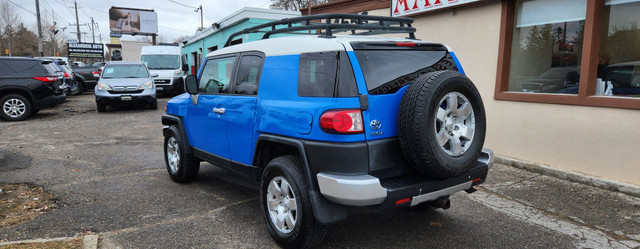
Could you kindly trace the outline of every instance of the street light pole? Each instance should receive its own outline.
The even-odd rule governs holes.
[[[37,21],[38,33],[38,50],[41,57],[43,56],[42,34],[41,21],[39,4],[39,0],[35,0],[36,6]]]

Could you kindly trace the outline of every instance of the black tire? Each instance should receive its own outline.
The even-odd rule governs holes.
[[[481,152],[485,136],[486,123],[484,107],[479,92],[470,80],[462,74],[456,71],[438,71],[421,76],[408,88],[402,98],[398,116],[398,134],[400,143],[404,156],[413,167],[422,173],[438,178],[446,178],[460,175],[472,168]],[[464,111],[469,111],[465,104],[471,105],[472,112],[465,117]],[[457,104],[454,110],[449,107],[449,102],[453,103],[454,99]],[[437,117],[437,112],[442,109],[441,119]],[[473,126],[473,132],[466,133],[464,132]],[[442,146],[438,140],[438,137],[443,138],[439,141],[446,141]],[[458,140],[446,139],[453,137],[457,136]],[[441,121],[444,117],[446,123]]]
[[[97,111],[101,113],[101,112],[105,112],[107,111],[107,107],[106,105],[97,103]]]
[[[164,156],[165,162],[169,175],[174,182],[183,183],[187,183],[192,181],[196,178],[200,168],[200,161],[192,155],[186,153],[186,149],[183,145],[183,139],[178,129],[175,125],[172,125],[166,133],[164,141]],[[170,160],[171,152],[172,148],[177,148],[173,151],[178,157],[177,164],[172,164]],[[171,146],[178,146],[176,147]]]
[[[318,244],[324,239],[328,227],[317,222],[313,213],[311,202],[308,191],[310,186],[306,181],[298,157],[294,156],[281,156],[270,161],[264,170],[261,178],[260,197],[261,208],[263,211],[267,229],[272,238],[281,246],[287,248],[307,248],[312,247]],[[269,194],[269,185],[272,181],[277,182],[279,178],[282,185],[281,179],[285,179],[288,184],[291,188],[293,195],[289,194],[285,194],[286,198],[294,196],[296,205],[295,212],[289,211],[295,218],[294,224],[292,229],[288,225],[285,230],[290,229],[290,231],[281,231],[274,222],[270,213],[269,208],[268,200],[274,198],[277,202],[277,196]],[[285,201],[280,203],[286,203]]]
[[[80,81],[76,81],[78,82],[78,86],[77,87],[78,89],[76,94],[74,95],[79,95],[83,93],[84,91],[84,82]]]
[[[22,95],[18,94],[8,94],[0,99],[0,118],[9,121],[21,121],[26,119],[32,115],[33,110],[32,106],[30,102],[27,98]]]
[[[79,88],[80,83],[77,81],[75,79],[70,87],[69,95],[71,96],[75,96],[78,95],[80,89]]]
[[[153,110],[157,110],[158,106],[157,99],[156,100],[155,98],[153,102],[149,104],[149,108]]]

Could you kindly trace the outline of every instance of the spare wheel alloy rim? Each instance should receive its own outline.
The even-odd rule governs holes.
[[[472,105],[468,99],[460,92],[449,92],[439,101],[439,105],[436,108],[436,114],[434,120],[434,129],[437,142],[441,149],[447,154],[455,157],[463,155],[469,148],[472,144],[475,132],[475,117]]]
[[[26,107],[25,103],[21,100],[16,98],[11,98],[6,101],[3,105],[3,109],[4,113],[10,117],[15,118],[17,118],[23,115],[26,111]]]
[[[277,176],[272,179],[269,184],[267,189],[266,198],[269,216],[271,221],[280,232],[287,234],[292,232],[296,226],[298,210],[297,209],[296,197],[288,181],[284,177]]]
[[[176,173],[178,170],[180,162],[179,145],[176,138],[172,136],[168,139],[167,146],[167,160],[172,173]]]

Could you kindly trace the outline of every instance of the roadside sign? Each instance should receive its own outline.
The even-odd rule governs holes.
[[[99,43],[68,43],[68,57],[87,58],[104,58],[104,48],[103,44]]]

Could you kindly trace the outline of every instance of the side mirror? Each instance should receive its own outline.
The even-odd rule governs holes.
[[[184,72],[188,72],[189,71],[189,67],[188,64],[182,64],[182,71]]]
[[[198,93],[198,89],[197,80],[196,76],[192,75],[187,75],[185,78],[185,90],[190,94],[196,94]]]
[[[151,75],[153,78],[157,77],[160,75],[157,73],[155,73]]]

